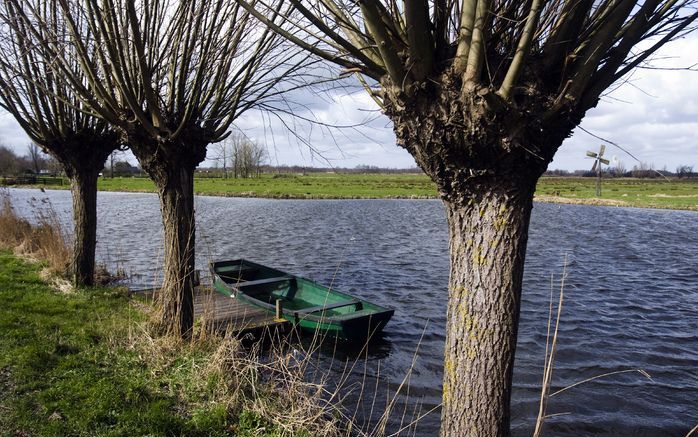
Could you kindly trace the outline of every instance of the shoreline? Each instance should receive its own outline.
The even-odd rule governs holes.
[[[306,194],[302,195],[290,193],[268,194],[253,192],[235,192],[229,193],[225,192],[195,191],[194,195],[199,196],[227,198],[285,200],[440,200],[438,195],[413,195],[353,196],[335,196],[327,194]],[[556,204],[614,207],[667,210],[686,211],[698,212],[698,205],[683,206],[679,205],[661,205],[657,204],[645,205],[638,205],[622,200],[602,198],[582,198],[558,196],[542,194],[535,194],[533,201],[541,203]],[[2,186],[6,188],[47,190],[56,190],[67,191],[71,188],[65,185],[58,186],[17,185],[15,186]],[[137,193],[144,193],[157,194],[155,190],[145,189],[121,189],[117,190],[103,189],[98,189],[98,192]]]
[[[553,204],[580,205],[591,206],[617,207],[628,208],[653,209],[664,210],[687,211],[698,212],[698,205],[685,207],[665,205],[635,205],[621,200],[597,198],[572,198],[555,196],[541,195],[534,195],[534,202]]]
[[[239,340],[215,334],[206,323],[199,323],[189,342],[157,330],[156,310],[149,302],[129,294],[124,287],[110,286],[58,289],[55,285],[61,275],[56,272],[47,273],[42,261],[23,258],[4,245],[0,250],[0,303],[3,309],[0,325],[4,331],[0,343],[0,435],[109,435],[116,429],[120,435],[207,435],[228,435],[232,428],[240,435],[256,435],[261,427],[276,437],[284,428],[294,435],[321,435],[321,430],[343,430],[334,417],[335,405],[321,402],[306,390],[301,372],[284,366],[286,356],[279,352],[269,364],[250,354],[249,358],[237,359],[247,353]],[[284,407],[292,395],[305,402],[290,415]],[[281,388],[274,382],[282,378],[289,382]]]

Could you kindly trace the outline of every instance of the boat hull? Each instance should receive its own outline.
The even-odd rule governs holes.
[[[307,279],[243,259],[215,262],[210,265],[214,280],[214,288],[217,292],[233,297],[281,316],[303,331],[354,341],[363,341],[373,338],[379,334],[394,314],[394,310],[380,306],[328,288]]]

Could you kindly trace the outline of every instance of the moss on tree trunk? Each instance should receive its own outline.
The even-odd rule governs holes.
[[[510,401],[527,237],[535,185],[566,133],[569,123],[561,123],[548,132],[535,113],[504,114],[487,99],[488,90],[477,90],[465,98],[452,98],[461,95],[457,81],[444,81],[440,89],[426,88],[407,98],[399,94],[393,95],[386,112],[393,121],[398,142],[412,154],[418,164],[436,184],[445,206],[450,238],[450,273],[443,388],[441,436],[458,437],[469,435],[506,436],[510,434]]]
[[[491,179],[489,189],[482,184],[478,199],[464,204],[445,202],[449,231],[450,271],[443,383],[442,436],[486,435],[491,436],[508,436],[510,423],[510,401],[526,244],[533,194],[531,187],[512,187],[505,181]]]

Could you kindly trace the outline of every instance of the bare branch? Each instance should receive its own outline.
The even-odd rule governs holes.
[[[472,36],[467,61],[466,69],[463,75],[463,83],[469,88],[473,82],[479,79],[480,74],[485,61],[485,45],[486,41],[485,28],[489,5],[489,0],[478,0],[476,10]]]
[[[410,70],[415,80],[420,81],[424,79],[430,74],[433,64],[433,60],[434,44],[431,31],[432,24],[429,20],[429,14],[428,5],[426,0],[414,0],[405,3],[405,17],[408,37],[410,57]]]
[[[458,36],[458,45],[453,66],[455,73],[461,74],[466,70],[475,21],[476,12],[478,0],[463,0],[463,7],[460,14],[460,26]]]
[[[516,52],[500,88],[498,92],[503,99],[508,100],[511,95],[511,91],[517,80],[520,73],[524,66],[525,59],[529,52],[532,44],[534,33],[537,27],[541,12],[541,0],[532,0],[531,7],[521,38],[517,47]]]
[[[384,22],[374,0],[369,0],[360,3],[365,22],[368,30],[377,45],[387,72],[395,86],[399,88],[402,87],[406,79],[406,72],[397,52],[396,47],[389,43],[391,40]]]

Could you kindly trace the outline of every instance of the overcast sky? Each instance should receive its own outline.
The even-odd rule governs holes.
[[[414,167],[414,161],[406,151],[396,146],[389,120],[378,111],[376,105],[365,92],[355,89],[342,89],[320,95],[307,93],[296,97],[297,105],[290,108],[295,114],[315,119],[324,124],[346,126],[341,129],[328,129],[318,125],[310,127],[305,123],[285,117],[283,121],[264,113],[248,112],[237,121],[236,126],[250,138],[267,145],[271,163],[275,165],[292,165],[350,167],[365,165],[393,168]],[[692,165],[698,169],[698,71],[639,69],[632,74],[630,82],[603,99],[598,107],[588,112],[581,127],[598,136],[618,144],[644,163],[651,164],[657,169],[666,168],[673,172],[678,165]],[[587,150],[597,150],[602,142],[578,128],[570,139],[565,141],[549,168],[570,170],[590,168],[592,162],[584,157]],[[668,68],[683,68],[698,62],[698,36],[670,43],[653,62],[654,66]],[[25,154],[29,139],[9,114],[1,113],[0,118],[0,142],[14,148],[17,153]],[[607,143],[607,158],[619,160],[628,170],[639,162],[621,150]],[[215,145],[209,149],[209,156],[216,156]],[[296,135],[290,133],[287,126],[293,123]]]

